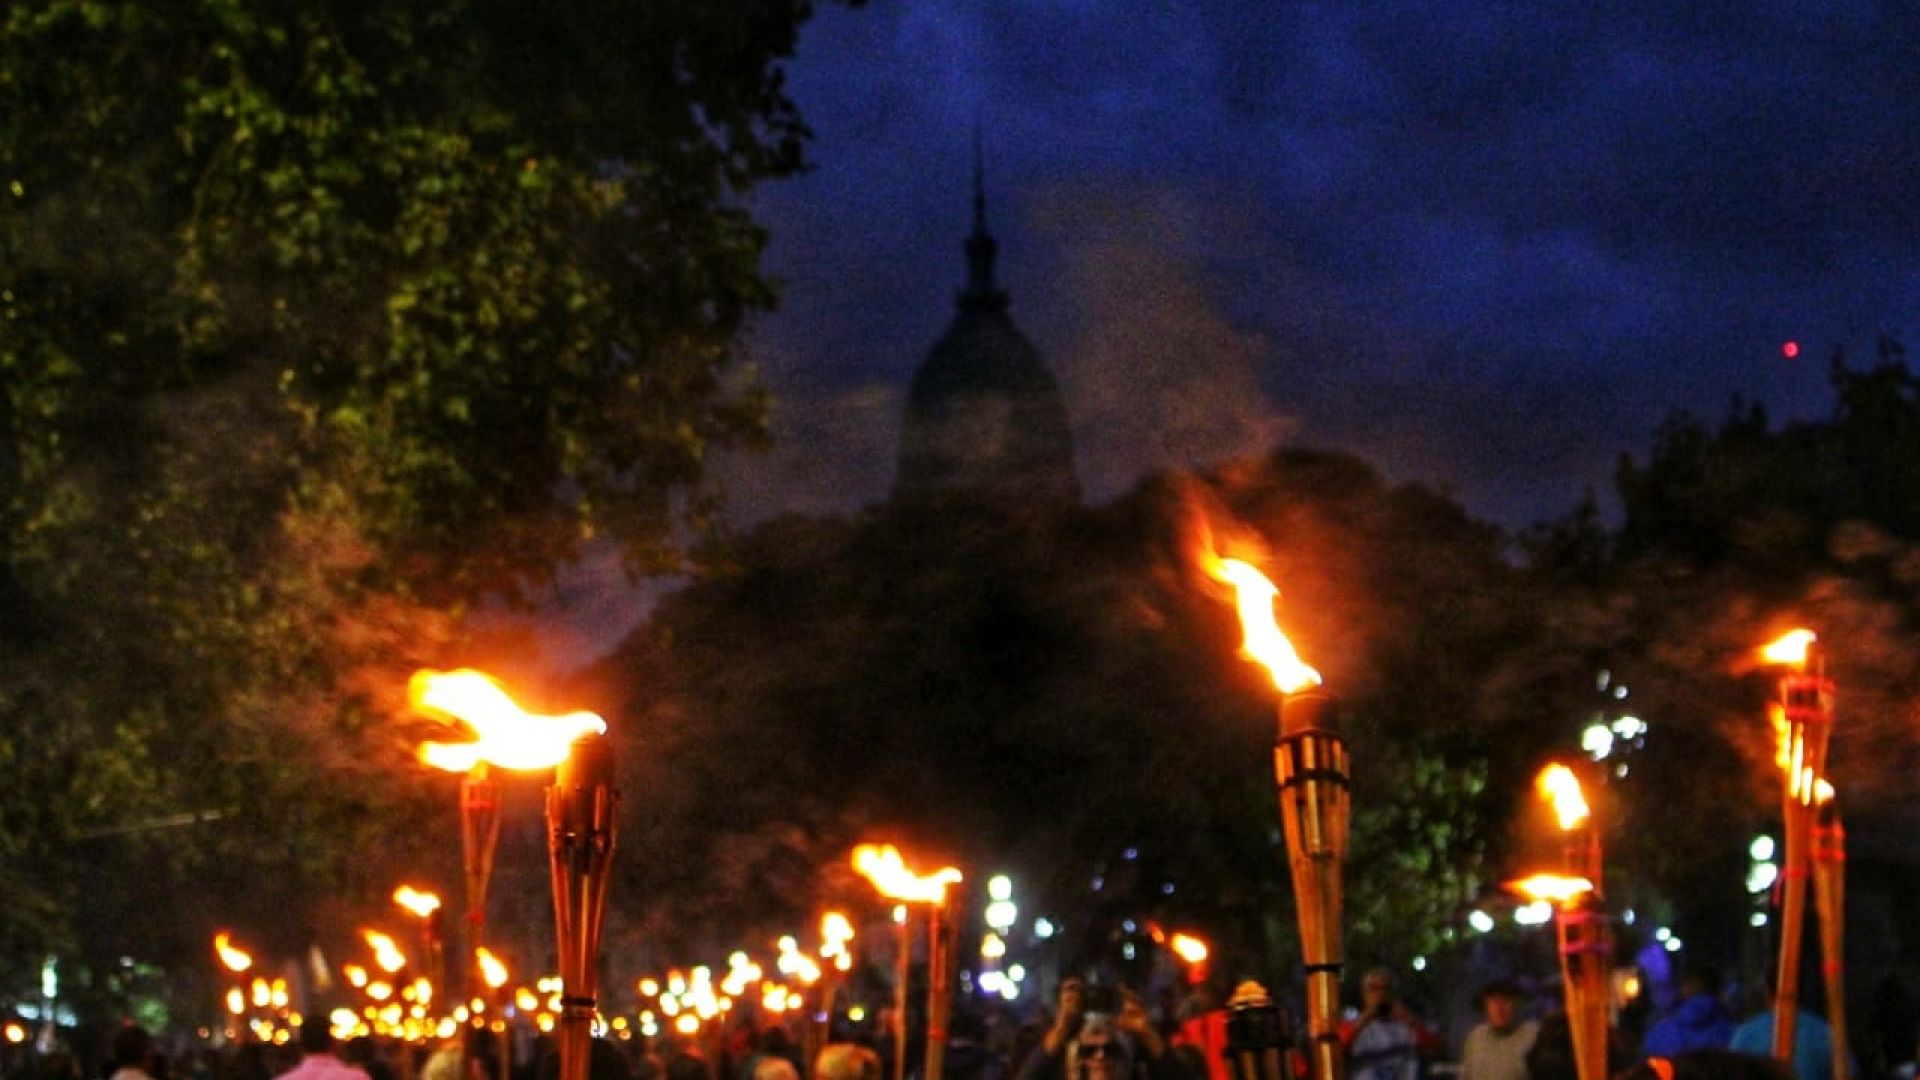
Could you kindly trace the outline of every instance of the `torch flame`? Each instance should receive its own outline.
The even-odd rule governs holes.
[[[1542,770],[1535,784],[1540,795],[1551,803],[1562,830],[1573,830],[1589,818],[1590,810],[1575,774],[1565,766],[1555,763]]]
[[[382,933],[370,929],[362,931],[363,937],[375,953],[376,962],[383,971],[394,973],[406,966],[406,958],[391,937]]]
[[[479,947],[476,951],[476,957],[484,980],[489,987],[497,990],[508,981],[508,969],[491,951],[484,947]]]
[[[1592,892],[1593,884],[1588,878],[1542,873],[1508,883],[1509,888],[1533,900],[1546,900],[1561,906],[1565,906],[1581,895]]]
[[[821,935],[824,942],[834,946],[842,946],[854,938],[855,933],[850,921],[846,915],[837,911],[829,911],[822,916]]]
[[[468,724],[478,737],[477,741],[457,744],[426,742],[420,748],[420,758],[429,765],[452,772],[466,772],[482,761],[505,769],[534,770],[554,767],[566,759],[571,742],[584,736],[606,732],[604,719],[587,711],[555,716],[532,714],[523,710],[491,677],[469,668],[451,672],[419,671],[412,678],[408,692],[414,709]]]
[[[1808,648],[1818,638],[1813,631],[1803,628],[1795,628],[1763,647],[1761,653],[1762,660],[1769,664],[1784,664],[1803,667],[1807,660]]]
[[[418,917],[425,918],[440,908],[441,902],[437,895],[417,890],[408,885],[402,885],[393,893],[392,898],[396,903]]]
[[[216,934],[213,942],[215,951],[223,965],[233,972],[243,972],[249,969],[253,961],[250,954],[232,945],[230,932],[222,931]]]
[[[830,960],[836,969],[843,972],[851,970],[851,956],[847,946],[856,934],[846,915],[837,911],[829,911],[823,915],[821,925],[822,943],[819,948],[820,958]]]
[[[1210,576],[1234,586],[1237,594],[1237,605],[1244,636],[1242,650],[1244,654],[1267,668],[1281,693],[1294,693],[1322,683],[1321,675],[1301,659],[1291,642],[1279,628],[1273,610],[1279,592],[1269,579],[1251,564],[1238,559],[1223,559],[1209,553],[1203,556],[1203,567]]]
[[[946,885],[963,881],[961,871],[952,867],[945,867],[931,875],[920,878],[908,870],[900,853],[891,845],[880,846],[864,844],[856,848],[852,859],[854,869],[868,878],[882,895],[888,898],[908,902],[944,903]]]
[[[1171,937],[1168,947],[1190,965],[1200,964],[1208,958],[1209,951],[1205,943],[1199,939],[1183,933],[1176,932]]]

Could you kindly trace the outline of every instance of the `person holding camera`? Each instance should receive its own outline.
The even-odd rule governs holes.
[[[1440,1038],[1395,996],[1392,973],[1384,968],[1375,968],[1365,973],[1362,983],[1362,1009],[1356,1018],[1342,1023],[1338,1034],[1348,1054],[1349,1080],[1419,1080],[1424,1061],[1440,1052]]]
[[[1014,1080],[1194,1080],[1154,1026],[1137,994],[1126,988],[1088,984],[1070,977],[1061,983],[1056,1017],[1040,1043],[1021,1064]]]

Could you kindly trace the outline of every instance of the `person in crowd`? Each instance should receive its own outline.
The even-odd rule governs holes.
[[[1511,980],[1500,979],[1488,984],[1480,992],[1478,1001],[1486,1019],[1467,1035],[1463,1048],[1458,1080],[1529,1080],[1526,1059],[1538,1035],[1539,1022],[1522,1017],[1523,991]]]
[[[1232,1080],[1232,1071],[1227,1059],[1227,1011],[1223,1004],[1229,998],[1229,988],[1216,976],[1195,987],[1179,1009],[1180,1024],[1173,1037],[1176,1050],[1186,1048],[1194,1051],[1194,1055],[1185,1058],[1190,1073],[1198,1080]]]
[[[752,1080],[800,1080],[799,1073],[792,1063],[785,1058],[769,1054],[758,1057],[753,1071]]]
[[[1532,1046],[1525,1056],[1528,1080],[1579,1080],[1572,1045],[1572,1034],[1564,1013],[1551,1015],[1539,1022],[1537,1034]],[[1616,1078],[1634,1066],[1635,1059],[1619,1028],[1609,1028],[1607,1035],[1607,1075]]]
[[[988,1033],[985,1018],[970,1010],[963,1010],[953,1014],[944,1057],[944,1075],[951,1080],[1002,1080],[1004,1069],[991,1052],[987,1042]]]
[[[151,1071],[155,1051],[151,1035],[145,1028],[135,1023],[129,1022],[122,1025],[114,1034],[110,1046],[112,1072],[109,1080],[154,1080]]]
[[[1799,1080],[1834,1080],[1832,1065],[1832,1032],[1826,1020],[1804,1008],[1795,1010],[1793,1069]],[[1764,983],[1764,1004],[1760,1010],[1734,1028],[1726,1048],[1749,1055],[1770,1056],[1773,1048],[1774,1021],[1772,981]],[[1857,1065],[1851,1072],[1858,1075]]]
[[[340,1046],[339,1053],[341,1059],[365,1072],[370,1080],[397,1080],[396,1071],[391,1063],[381,1054],[379,1046],[371,1036],[360,1036],[349,1040]]]
[[[632,1080],[632,1068],[618,1046],[605,1038],[593,1038],[589,1045],[588,1080]],[[538,1080],[558,1080],[561,1071],[557,1045],[553,1051],[544,1055],[536,1066],[535,1074]],[[700,1063],[701,1076],[705,1077],[705,1065]]]
[[[465,1080],[496,1080],[500,1076],[497,1041],[490,1033],[482,1029],[468,1028],[462,1033],[444,1041],[429,1058],[421,1073],[423,1080],[459,1080],[461,1062],[465,1062]]]
[[[327,1024],[316,1020],[300,1027],[298,1041],[302,1056],[298,1064],[280,1076],[280,1080],[370,1080],[364,1070],[343,1061],[335,1055],[335,1039]]]
[[[680,1047],[670,1054],[665,1060],[665,1072],[666,1080],[711,1080],[712,1074],[709,1064],[706,1059],[690,1047]]]
[[[880,1056],[870,1048],[852,1043],[835,1043],[823,1048],[817,1057],[814,1067],[813,1080],[882,1080],[882,1065]]]
[[[1338,1033],[1347,1055],[1350,1080],[1418,1080],[1424,1061],[1440,1055],[1439,1035],[1421,1021],[1396,995],[1392,972],[1384,968],[1372,968],[1362,978],[1362,1006],[1358,1016],[1342,1023]]]
[[[1651,1027],[1644,1040],[1644,1051],[1648,1057],[1670,1059],[1686,1050],[1705,1049],[1725,1050],[1728,1046],[1736,1025],[1719,998],[1720,982],[1717,971],[1706,966],[1691,966],[1683,973],[1680,984],[1681,999],[1674,1008]]]
[[[1083,982],[1071,977],[1062,981],[1054,1023],[1019,1067],[1015,1080],[1190,1080],[1180,1059],[1171,1053],[1165,1040],[1154,1026],[1138,996],[1125,987],[1116,988],[1112,1013],[1089,1009]]]

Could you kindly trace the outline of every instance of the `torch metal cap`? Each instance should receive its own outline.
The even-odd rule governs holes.
[[[1279,707],[1279,735],[1285,737],[1312,732],[1340,735],[1339,699],[1323,689],[1314,688],[1284,697]]]

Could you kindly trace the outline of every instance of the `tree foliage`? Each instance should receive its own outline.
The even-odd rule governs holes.
[[[886,504],[855,519],[778,519],[741,538],[727,570],[676,595],[595,677],[632,688],[622,714],[638,718],[651,787],[634,808],[639,841],[623,890],[701,898],[701,919],[664,917],[657,926],[790,924],[836,883],[771,869],[832,866],[860,839],[889,837],[923,856],[1014,871],[1035,910],[1070,918],[1062,959],[1116,963],[1125,920],[1200,926],[1250,970],[1292,955],[1287,878],[1271,770],[1275,694],[1260,671],[1239,657],[1234,610],[1188,557],[1196,505],[1243,524],[1267,543],[1289,630],[1345,697],[1357,777],[1352,934],[1356,955],[1394,956],[1433,946],[1478,891],[1510,806],[1491,778],[1518,771],[1503,755],[1532,723],[1519,693],[1498,692],[1505,656],[1534,632],[1519,572],[1501,557],[1503,538],[1440,495],[1388,485],[1358,460],[1293,450],[1222,469],[1195,483],[1155,480],[1109,507],[1048,513],[967,501]],[[779,888],[749,895],[719,888],[758,860]],[[783,850],[762,843],[770,819],[795,825]]]
[[[1623,705],[1653,725],[1629,767],[1603,797],[1617,804],[1616,864],[1691,914],[1701,948],[1733,950],[1725,928],[1743,926],[1746,900],[1741,886],[1745,839],[1756,831],[1776,830],[1780,790],[1764,708],[1771,680],[1754,662],[1757,647],[1790,626],[1807,625],[1822,637],[1840,692],[1831,763],[1856,847],[1870,854],[1913,827],[1908,778],[1916,762],[1913,703],[1920,688],[1920,515],[1920,389],[1896,341],[1883,339],[1865,368],[1836,353],[1832,369],[1836,408],[1828,419],[1775,426],[1759,408],[1738,404],[1718,427],[1688,415],[1670,419],[1644,462],[1623,459],[1617,478],[1623,518],[1613,531],[1589,516],[1544,529],[1534,550],[1534,569],[1553,593],[1562,652],[1611,671],[1634,692]]]
[[[345,854],[418,831],[423,795],[383,781],[408,764],[391,697],[414,664],[445,658],[476,599],[530,597],[591,539],[617,542],[636,572],[671,562],[673,530],[701,514],[695,487],[711,450],[757,437],[761,400],[733,360],[741,322],[773,299],[758,262],[765,238],[742,204],[752,186],[798,169],[806,130],[783,92],[780,66],[811,6],[803,0],[568,4],[556,9],[473,0],[415,3],[33,0],[0,15],[0,659],[0,755],[13,781],[0,799],[0,871],[11,902],[0,916],[0,958],[17,967],[80,943],[103,952],[156,918],[120,922],[89,868],[138,855],[215,890],[239,880],[267,898],[297,899],[312,880],[364,886]],[[184,811],[210,811],[218,823],[156,829]]]

